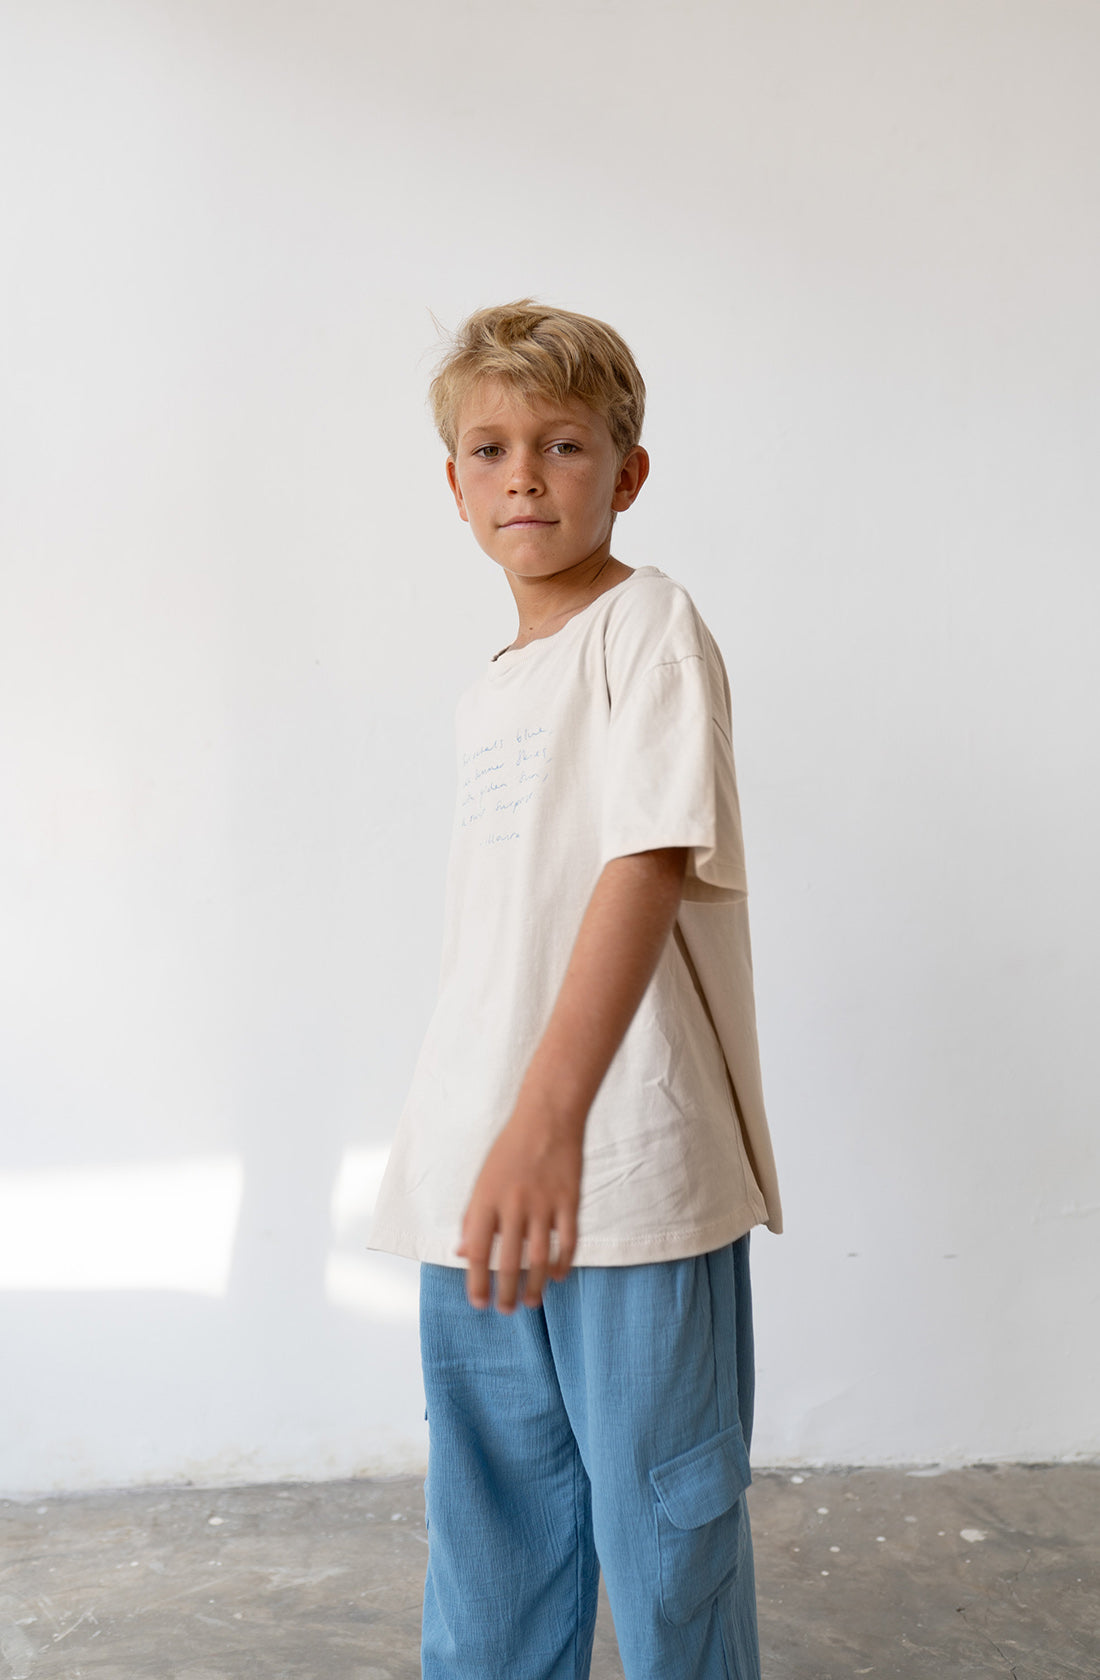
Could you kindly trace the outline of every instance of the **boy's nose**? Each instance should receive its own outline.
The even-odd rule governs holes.
[[[542,478],[537,459],[518,451],[512,458],[509,486],[510,493],[521,494],[537,493],[542,487]]]

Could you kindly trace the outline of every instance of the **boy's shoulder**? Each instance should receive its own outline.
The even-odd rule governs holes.
[[[604,642],[609,663],[624,661],[632,666],[658,664],[690,657],[706,657],[714,643],[687,587],[654,566],[638,567],[625,586],[608,592],[604,625]]]
[[[640,616],[666,612],[671,609],[694,611],[694,603],[685,585],[653,564],[635,567],[629,579],[624,580],[627,587],[611,589],[607,598],[610,606],[621,611],[632,611]]]

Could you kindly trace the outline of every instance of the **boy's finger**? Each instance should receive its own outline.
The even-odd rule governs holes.
[[[550,1268],[550,1275],[557,1281],[563,1281],[568,1275],[571,1268],[577,1240],[577,1225],[576,1212],[573,1208],[559,1209],[556,1222],[558,1242],[556,1259]]]
[[[490,1298],[490,1280],[488,1264],[496,1220],[483,1215],[464,1226],[460,1251],[467,1258],[468,1264],[466,1285],[468,1299],[471,1305],[478,1308],[488,1307]]]
[[[490,1297],[490,1274],[486,1262],[470,1260],[467,1271],[467,1295],[471,1306],[481,1309],[488,1308]]]
[[[528,1234],[528,1260],[523,1301],[527,1307],[534,1308],[540,1306],[547,1275],[550,1248],[549,1225],[543,1220],[532,1221]]]
[[[503,1269],[503,1267],[497,1271],[496,1286],[496,1309],[502,1313],[509,1314],[515,1310],[518,1290],[518,1268]]]
[[[547,1267],[543,1265],[529,1267],[527,1271],[523,1298],[525,1306],[529,1308],[538,1308],[542,1303],[542,1295],[547,1279]]]
[[[514,1310],[516,1303],[524,1233],[522,1216],[509,1218],[502,1228],[496,1287],[496,1308],[508,1314]]]

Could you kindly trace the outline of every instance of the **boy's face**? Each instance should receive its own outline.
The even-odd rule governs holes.
[[[496,380],[483,380],[470,391],[458,415],[456,452],[447,462],[447,475],[461,518],[469,523],[479,546],[508,572],[531,579],[552,577],[602,553],[609,554],[613,516],[631,506],[648,471],[648,456],[639,445],[621,463],[605,419],[576,398],[561,404],[537,396],[526,400]]]

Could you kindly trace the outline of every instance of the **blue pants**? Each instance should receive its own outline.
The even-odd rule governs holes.
[[[564,1282],[547,1284],[543,1306],[506,1316],[468,1306],[463,1269],[424,1264],[421,1269],[421,1347],[429,1426],[429,1467],[425,1486],[429,1547],[423,1618],[423,1680],[587,1680],[602,1566],[627,1680],[760,1680],[753,1557],[746,1498],[755,1390],[748,1234],[724,1249],[690,1259],[632,1266],[575,1268]]]

